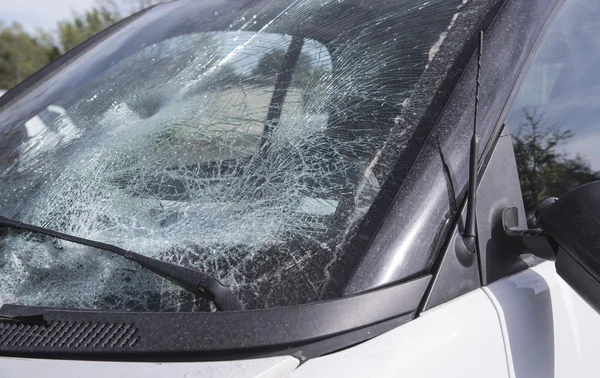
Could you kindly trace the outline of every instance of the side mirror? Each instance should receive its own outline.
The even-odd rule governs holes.
[[[576,188],[549,205],[539,214],[538,221],[545,233],[559,245],[556,255],[556,269],[558,274],[589,304],[600,314],[600,180]]]

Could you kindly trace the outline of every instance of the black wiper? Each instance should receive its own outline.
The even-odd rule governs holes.
[[[169,280],[175,284],[195,294],[207,297],[213,301],[218,309],[222,311],[228,311],[243,310],[243,305],[231,290],[222,284],[215,278],[205,273],[145,256],[116,246],[63,233],[0,216],[0,227],[4,227],[32,232],[83,245],[103,250],[117,254],[128,260],[132,261],[149,270]]]

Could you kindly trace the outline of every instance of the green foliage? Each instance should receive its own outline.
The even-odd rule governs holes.
[[[517,133],[513,136],[514,148],[525,206],[530,224],[536,207],[541,201],[549,197],[558,197],[578,186],[596,180],[600,180],[600,173],[592,171],[588,162],[578,155],[573,159],[557,150],[562,143],[575,136],[572,131],[563,129],[556,125],[548,125],[544,118],[544,114],[539,114],[534,110],[524,109],[525,121],[521,124]]]
[[[58,38],[60,42],[60,46],[62,53],[67,51],[120,20],[127,15],[137,12],[143,9],[162,2],[163,0],[96,0],[96,6],[80,14],[75,13],[72,20],[65,20],[58,23]]]
[[[67,51],[121,19],[123,15],[127,15],[163,1],[164,0],[97,0],[97,6],[81,14],[74,14],[72,20],[65,20],[58,23],[57,46],[54,36],[47,32],[41,31],[33,35],[26,32],[17,22],[5,27],[0,21],[0,89],[10,89],[27,77],[59,57],[63,53]]]
[[[51,46],[45,38],[37,38],[33,37],[23,30],[22,26],[17,23],[14,23],[9,26],[4,27],[0,24],[0,88],[9,89],[50,62],[57,57],[58,51],[55,46]]]
[[[81,14],[75,14],[73,20],[59,22],[58,27],[58,35],[61,47],[63,52],[67,51],[101,31],[119,20],[120,15],[110,11],[103,6],[98,8],[94,8]]]

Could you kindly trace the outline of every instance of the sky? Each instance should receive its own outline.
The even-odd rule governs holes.
[[[27,31],[33,32],[38,28],[42,28],[49,31],[54,31],[56,27],[57,21],[70,18],[73,11],[81,12],[93,6],[96,0],[0,0],[0,20],[5,24],[9,24],[16,21],[22,24]]]

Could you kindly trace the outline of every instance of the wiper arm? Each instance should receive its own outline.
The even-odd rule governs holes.
[[[83,245],[103,250],[117,254],[128,260],[132,261],[149,270],[169,280],[175,284],[195,294],[209,297],[215,304],[218,309],[222,311],[230,311],[243,310],[243,305],[231,290],[222,284],[215,278],[205,273],[181,266],[145,256],[113,245],[91,240],[28,224],[15,220],[0,216],[0,227],[4,227],[32,232]]]

